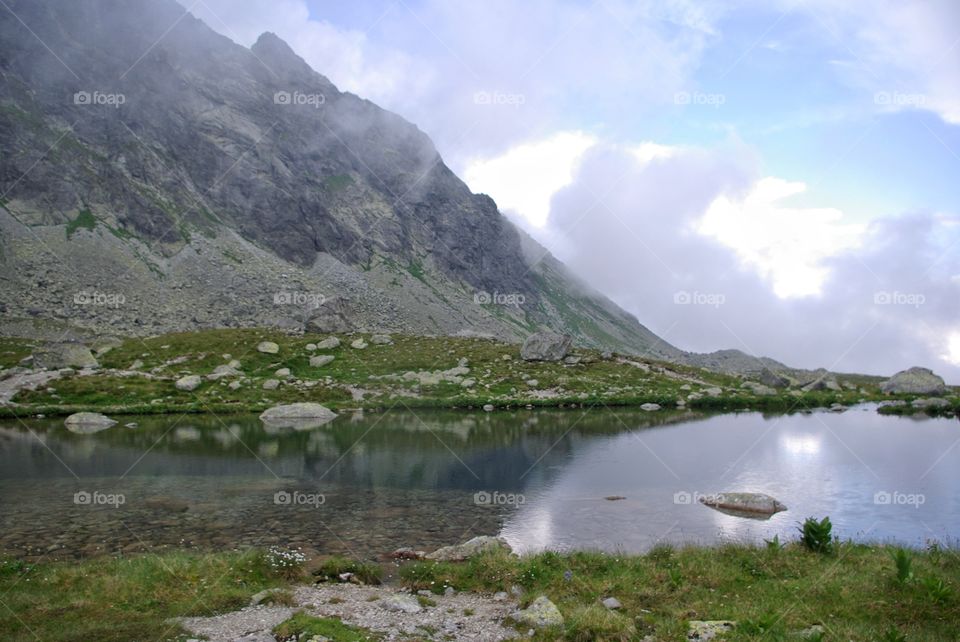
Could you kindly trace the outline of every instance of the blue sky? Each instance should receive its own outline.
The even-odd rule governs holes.
[[[593,284],[678,346],[701,351],[735,346],[807,367],[826,366],[883,373],[916,364],[932,366],[960,382],[960,4],[952,0],[905,2],[889,0],[701,0],[487,0],[361,0],[348,3],[319,0],[202,0],[192,10],[216,30],[247,46],[263,31],[274,31],[333,83],[403,115],[429,134],[449,165],[476,191],[490,193],[508,216]],[[723,310],[677,309],[669,294],[685,289],[728,294]],[[769,332],[763,319],[779,319],[779,332]],[[874,304],[888,294],[903,305]],[[657,287],[635,281],[635,274],[645,274]],[[817,341],[822,332],[834,333],[837,340]]]

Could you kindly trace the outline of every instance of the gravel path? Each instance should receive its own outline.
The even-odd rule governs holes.
[[[450,639],[490,642],[518,638],[518,631],[502,626],[501,621],[517,609],[516,603],[510,600],[498,601],[489,596],[472,593],[457,594],[450,596],[430,596],[437,605],[424,607],[419,613],[405,613],[388,610],[382,606],[383,600],[399,593],[395,588],[359,586],[348,584],[297,587],[293,592],[296,607],[256,606],[212,617],[183,618],[180,623],[192,634],[205,637],[214,642],[272,642],[271,629],[298,610],[317,616],[338,617],[345,623],[366,628],[384,634],[389,641],[415,636],[419,639]]]

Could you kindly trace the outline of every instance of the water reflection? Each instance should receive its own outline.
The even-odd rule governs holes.
[[[140,418],[136,427],[117,426],[94,434],[73,434],[58,420],[0,423],[0,551],[29,558],[46,554],[72,556],[179,546],[206,548],[272,544],[374,557],[404,545],[427,549],[478,534],[502,533],[518,550],[581,548],[640,551],[659,541],[709,543],[724,539],[789,538],[803,517],[830,515],[840,535],[921,544],[927,539],[955,537],[960,523],[958,463],[960,427],[956,421],[883,418],[871,410],[769,417],[756,413],[712,415],[597,409],[500,413],[431,412],[345,415],[324,426],[265,426],[254,416],[195,416]],[[697,495],[726,491],[767,492],[790,507],[767,520],[750,520],[712,510],[696,502]],[[123,493],[122,506],[75,504],[75,492]],[[277,503],[277,493],[323,494],[323,503]],[[477,502],[476,492],[523,495],[523,503]],[[922,494],[923,505],[898,499]]]

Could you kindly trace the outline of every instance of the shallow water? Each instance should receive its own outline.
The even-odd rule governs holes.
[[[129,418],[137,427],[116,426],[93,434],[70,433],[59,419],[0,422],[0,553],[29,558],[68,557],[180,547],[216,550],[248,545],[298,547],[309,553],[337,553],[373,558],[405,545],[428,550],[480,534],[502,534],[518,551],[583,548],[640,552],[659,542],[708,544],[729,540],[758,542],[779,533],[781,540],[795,538],[797,523],[807,516],[830,516],[840,536],[921,546],[932,539],[951,546],[960,532],[960,421],[944,419],[883,417],[867,406],[845,412],[763,416],[759,413],[709,415],[613,409],[481,413],[417,411],[346,415],[323,427],[303,431],[266,429],[255,416],[178,416]],[[696,502],[697,495],[726,491],[769,492],[789,508],[765,521],[724,514]]]

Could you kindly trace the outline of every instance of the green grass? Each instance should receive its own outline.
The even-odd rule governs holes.
[[[343,624],[339,619],[314,617],[301,612],[295,614],[289,619],[274,628],[274,633],[279,640],[305,640],[317,635],[325,637],[336,642],[360,642],[368,640],[380,640],[380,636],[368,630]]]
[[[348,559],[343,557],[336,556],[321,561],[311,573],[319,581],[329,581],[338,582],[340,574],[351,573],[365,584],[377,585],[381,583],[382,573],[382,568],[375,563]]]
[[[762,547],[729,545],[712,548],[680,548],[660,547],[643,556],[624,556],[587,552],[564,555],[548,553],[518,558],[500,553],[488,554],[462,564],[417,562],[401,569],[403,583],[414,590],[449,585],[460,591],[497,592],[520,586],[524,592],[521,602],[525,605],[543,593],[556,603],[565,617],[565,631],[539,634],[538,639],[600,640],[631,640],[655,633],[657,641],[684,640],[687,620],[727,619],[742,623],[728,640],[784,640],[788,634],[819,624],[825,626],[827,640],[879,640],[890,629],[904,633],[911,642],[951,640],[960,635],[960,604],[955,591],[960,582],[960,552],[936,549],[914,552],[913,563],[917,581],[899,582],[890,547],[839,543],[832,557],[810,552],[795,542],[775,551]],[[616,614],[597,606],[600,599],[613,595],[624,605]]]
[[[788,412],[884,398],[875,382],[860,381],[859,390],[807,392],[796,395],[784,390],[770,396],[758,396],[743,387],[740,378],[632,356],[633,365],[618,362],[617,357],[605,359],[595,350],[578,349],[582,362],[571,367],[562,363],[530,363],[519,360],[519,346],[481,338],[394,336],[392,345],[371,345],[363,351],[348,346],[357,335],[338,335],[342,342],[339,348],[308,353],[305,345],[321,341],[327,335],[294,336],[267,329],[219,329],[128,340],[99,359],[104,369],[126,369],[137,360],[143,364],[139,371],[153,373],[157,378],[119,377],[108,372],[88,377],[70,377],[53,382],[54,393],[43,389],[21,392],[14,400],[23,407],[0,409],[0,416],[41,413],[55,415],[85,410],[130,414],[177,412],[258,412],[277,403],[312,401],[334,408],[479,408],[488,403],[500,408],[575,406],[623,406],[654,402],[669,410],[682,398],[689,408],[708,411],[760,410],[774,412]],[[206,375],[233,358],[241,362],[242,385],[237,391],[226,387],[230,380],[206,381],[193,392],[176,391],[173,382],[186,374]],[[445,370],[456,366],[460,358],[466,358],[476,385],[468,389],[450,381],[432,385],[402,379],[402,373]],[[0,339],[0,364],[9,367],[30,353],[33,342],[23,339]],[[290,368],[293,380],[317,382],[310,387],[285,384],[272,391],[261,387],[280,368]],[[279,355],[257,353],[256,345],[266,339],[280,345]],[[322,368],[308,365],[311,354],[330,354],[336,359]],[[704,392],[713,386],[723,389],[721,396],[709,396]],[[960,411],[960,403],[954,393],[952,404]],[[687,399],[692,392],[701,394],[700,398]],[[538,382],[535,387],[525,383],[532,378]],[[353,397],[359,390],[363,399]]]
[[[89,209],[85,208],[80,210],[77,217],[67,223],[66,230],[66,237],[69,241],[75,231],[81,228],[90,230],[94,229],[97,223],[97,220]]]
[[[179,626],[168,621],[170,617],[208,615],[238,609],[246,605],[252,595],[266,588],[286,585],[286,580],[272,571],[262,552],[249,551],[213,554],[197,554],[178,552],[122,558],[101,557],[77,562],[53,562],[30,565],[14,560],[0,560],[0,598],[5,607],[0,609],[0,640],[87,641],[170,640],[184,633]]]

